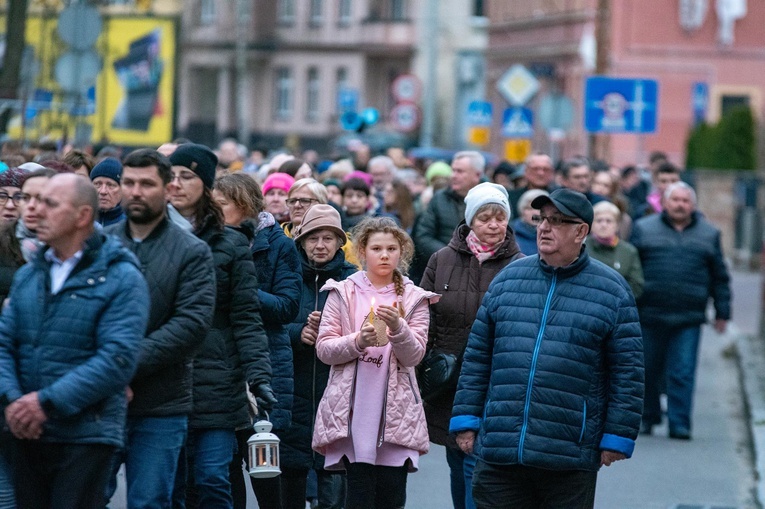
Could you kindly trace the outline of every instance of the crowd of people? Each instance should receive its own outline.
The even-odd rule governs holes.
[[[598,469],[631,456],[638,433],[650,434],[663,418],[659,395],[666,394],[670,439],[691,439],[696,354],[710,299],[715,305],[714,328],[723,332],[730,317],[730,287],[718,230],[697,209],[695,192],[664,154],[653,153],[649,168],[617,167],[578,156],[557,162],[538,152],[519,165],[488,163],[480,151],[455,152],[449,161],[411,160],[397,147],[378,155],[357,141],[344,156],[323,160],[312,150],[299,155],[260,149],[249,153],[232,139],[214,149],[181,138],[154,149],[85,151],[47,147],[32,150],[7,141],[0,155],[0,291],[4,303],[0,317],[0,508],[104,508],[116,492],[117,473],[124,464],[128,508],[245,508],[249,483],[261,509],[405,507],[407,474],[416,471],[431,442],[445,446],[454,508],[593,507]],[[252,422],[267,417],[280,441],[280,477],[245,479]]]

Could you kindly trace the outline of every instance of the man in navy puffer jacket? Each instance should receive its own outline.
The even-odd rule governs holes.
[[[103,494],[115,449],[123,445],[127,407],[126,388],[136,368],[139,350],[149,315],[148,288],[139,268],[137,259],[115,239],[94,231],[94,219],[99,207],[96,191],[85,177],[66,174],[52,177],[42,192],[39,204],[38,238],[49,245],[33,260],[16,272],[8,304],[0,321],[0,402],[8,426],[16,438],[17,451],[15,469],[18,507],[82,508],[103,507]]]
[[[593,218],[592,207],[584,195],[564,188],[534,199],[532,207],[539,210],[537,241],[540,254],[513,262],[497,275],[485,296],[469,337],[449,430],[457,435],[457,442],[465,453],[475,453],[479,460],[474,471],[473,494],[477,508],[593,507],[598,468],[631,456],[640,425],[644,379],[642,341],[636,305],[628,284],[616,271],[589,257],[583,245]]]

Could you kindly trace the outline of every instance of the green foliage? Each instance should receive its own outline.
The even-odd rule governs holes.
[[[756,166],[756,122],[749,107],[745,106],[731,109],[718,123],[713,125],[702,123],[691,130],[687,143],[687,150],[686,169],[713,169],[754,170]]]

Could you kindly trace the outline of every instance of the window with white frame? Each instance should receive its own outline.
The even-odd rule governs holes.
[[[278,23],[282,25],[292,25],[295,21],[295,0],[278,0]]]
[[[306,114],[306,120],[309,122],[318,122],[320,118],[320,77],[318,69],[314,67],[308,69],[307,78],[307,91]]]
[[[276,69],[275,82],[275,99],[274,101],[275,109],[274,113],[277,120],[288,120],[292,117],[294,98],[294,83],[290,69],[286,67],[281,67]]]
[[[201,0],[200,7],[200,15],[199,20],[201,25],[211,25],[215,23],[216,17],[215,0]]]
[[[338,24],[344,26],[351,25],[351,14],[352,16],[351,5],[352,5],[351,0],[339,0],[338,5]]]
[[[309,22],[310,20],[310,25],[315,26],[321,25],[323,21],[323,0],[310,0],[310,15]]]

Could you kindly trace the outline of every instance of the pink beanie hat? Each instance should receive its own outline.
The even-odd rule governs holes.
[[[263,195],[267,194],[272,188],[281,189],[287,194],[295,181],[289,174],[276,172],[278,173],[273,173],[267,177],[263,184],[262,189]]]
[[[343,178],[344,182],[349,180],[353,178],[357,178],[363,180],[371,189],[373,182],[372,176],[368,173],[361,171],[356,170],[350,173]]]

